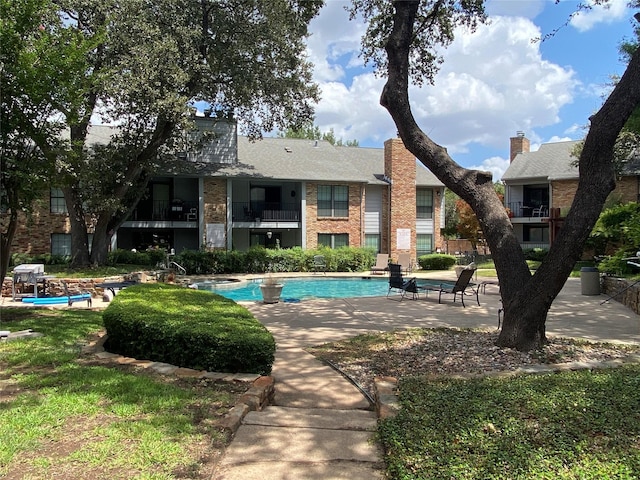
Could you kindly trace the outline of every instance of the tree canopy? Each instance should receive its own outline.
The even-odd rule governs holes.
[[[238,121],[242,131],[254,139],[275,128],[299,128],[310,120],[319,93],[311,77],[312,66],[304,56],[308,22],[317,14],[323,2],[315,0],[232,1],[160,0],[156,2],[104,0],[21,0],[14,2],[3,0],[2,36],[10,35],[9,26],[21,19],[26,34],[35,41],[25,44],[24,53],[36,67],[38,83],[31,85],[33,78],[16,78],[9,98],[3,94],[3,103],[20,99],[34,104],[33,116],[18,131],[36,147],[56,171],[53,185],[62,188],[71,224],[73,264],[103,263],[111,236],[144,193],[149,178],[175,160],[177,152],[196,147],[187,144],[196,102],[208,104],[216,117]],[[98,147],[89,147],[86,142],[92,121],[115,123],[113,133]],[[42,124],[57,127],[44,137],[29,130]],[[89,225],[95,232],[90,250],[87,233]]]

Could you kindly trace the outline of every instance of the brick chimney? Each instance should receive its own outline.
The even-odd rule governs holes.
[[[389,190],[390,198],[388,198],[389,209],[388,216],[389,235],[387,239],[389,247],[388,251],[395,260],[399,252],[409,252],[415,259],[416,251],[415,239],[416,197],[416,157],[406,149],[401,139],[396,138],[387,140],[384,145],[384,173],[392,182]],[[398,229],[402,231],[410,231],[410,242],[409,249],[403,248],[399,250],[397,241]]]
[[[522,153],[526,153],[530,152],[530,141],[525,136],[524,132],[518,131],[515,137],[510,137],[510,164],[518,154]]]

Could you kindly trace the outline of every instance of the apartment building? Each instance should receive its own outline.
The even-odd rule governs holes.
[[[256,141],[237,135],[236,124],[205,118],[198,118],[199,129],[216,133],[201,151],[185,153],[174,171],[154,178],[149,182],[148,191],[130,217],[112,236],[112,248],[139,249],[159,247],[179,251],[204,248],[246,250],[255,245],[286,248],[297,246],[305,248],[352,246],[368,246],[392,256],[408,251],[414,258],[442,247],[440,232],[444,222],[444,187],[440,181],[408,152],[400,139],[388,139],[382,148],[336,147],[325,141],[281,138],[266,138]],[[13,251],[34,254],[48,253],[70,255],[70,232],[64,200],[58,190],[53,189],[34,218],[35,225],[21,224],[15,238]],[[87,143],[108,141],[111,126],[91,126]]]
[[[502,178],[505,185],[505,205],[509,210],[514,230],[520,241],[523,248],[548,248],[571,206],[577,188],[579,176],[576,160],[572,153],[580,141],[570,141],[542,144],[537,151],[530,151],[530,142],[521,131],[510,139],[510,164]],[[615,189],[609,197],[620,202],[640,201],[640,155],[636,155],[625,164],[617,180]]]

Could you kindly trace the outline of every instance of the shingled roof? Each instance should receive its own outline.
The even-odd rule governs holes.
[[[542,144],[537,151],[520,153],[516,156],[502,177],[503,181],[524,180],[530,181],[534,180],[547,181],[579,178],[577,166],[572,166],[576,159],[571,153],[576,145],[580,143],[579,141],[568,141],[564,142],[559,142]]]

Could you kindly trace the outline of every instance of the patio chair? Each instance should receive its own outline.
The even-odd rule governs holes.
[[[470,282],[476,270],[477,269],[470,268],[462,271],[455,284],[448,283],[443,283],[438,286],[432,285],[421,285],[420,288],[429,291],[435,291],[439,292],[439,303],[441,303],[442,294],[454,294],[454,304],[459,293],[464,308],[465,306],[464,299],[467,289],[471,290],[471,295],[475,295],[478,306],[480,306],[478,294],[479,289],[474,288],[474,284]]]
[[[401,267],[405,274],[411,273],[411,272],[413,268],[413,263],[411,259],[411,254],[409,253],[399,253],[398,256],[398,263]]]
[[[370,269],[372,274],[380,273],[381,274],[389,270],[389,254],[377,254],[376,264]]]
[[[326,264],[325,257],[322,255],[315,255],[313,258],[313,266],[314,272],[321,272],[325,274],[326,276]]]
[[[534,208],[532,212],[532,216],[537,217],[535,216],[539,217],[546,216],[547,214],[547,210],[546,206],[542,205],[541,205],[538,207]]]
[[[400,294],[400,301],[402,301],[407,293],[411,293],[414,300],[418,297],[419,290],[416,281],[416,277],[404,278],[402,274],[402,269],[401,265],[391,263],[389,266],[390,273],[389,278],[389,289],[387,295],[387,299],[392,290],[397,290]]]

